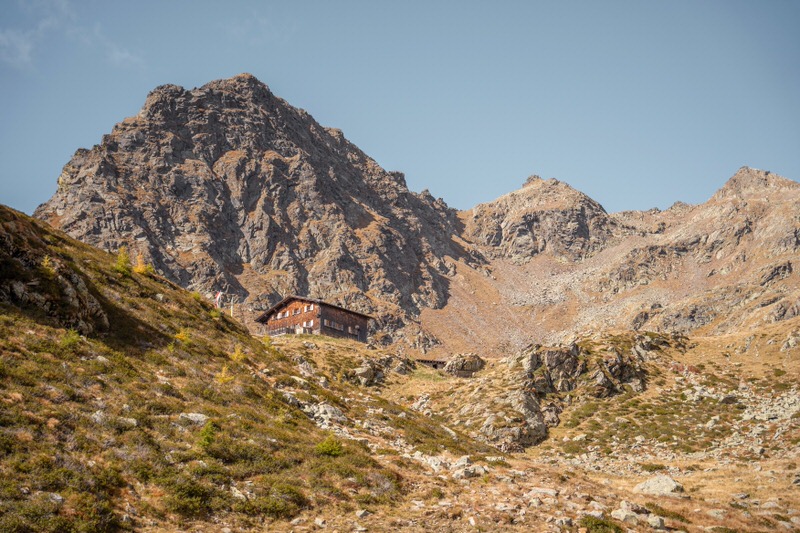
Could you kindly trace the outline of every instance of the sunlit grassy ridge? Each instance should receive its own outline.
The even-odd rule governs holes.
[[[19,280],[49,303],[45,306],[6,298],[0,311],[0,531],[103,531],[223,516],[233,525],[256,526],[265,520],[290,518],[305,508],[388,501],[398,496],[403,486],[399,475],[372,460],[366,448],[353,441],[336,442],[340,453],[317,454],[317,447],[329,437],[283,395],[280,384],[293,381],[293,365],[283,353],[250,336],[245,329],[191,294],[150,273],[120,272],[114,256],[80,244],[21,214],[3,208],[0,261],[4,278]],[[69,297],[57,276],[78,275],[108,317],[108,326],[83,337],[70,327]],[[304,385],[307,399],[325,398],[331,394],[312,382]]]

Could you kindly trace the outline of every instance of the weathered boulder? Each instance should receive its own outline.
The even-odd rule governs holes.
[[[575,388],[577,377],[586,370],[585,364],[579,357],[580,349],[574,342],[566,346],[544,348],[539,345],[530,345],[508,361],[510,368],[520,367],[526,378],[533,381],[533,387],[538,393],[543,394],[553,392],[566,392]]]
[[[653,477],[635,486],[633,492],[659,496],[664,495],[672,495],[683,492],[684,490],[682,485],[667,475],[662,474]]]
[[[187,421],[194,424],[200,425],[204,424],[208,421],[209,417],[206,415],[201,413],[181,413],[178,420]]]
[[[409,374],[415,367],[415,363],[407,357],[396,355],[389,355],[383,357],[374,359],[366,358],[361,360],[358,367],[353,370],[346,373],[345,377],[348,381],[359,384],[362,386],[374,386],[383,383],[388,372],[396,372],[402,374]]]
[[[639,520],[636,514],[630,511],[622,509],[617,509],[611,512],[611,517],[622,522],[630,525],[634,525],[638,524]]]
[[[480,432],[491,441],[497,443],[501,450],[508,451],[517,451],[541,442],[547,435],[547,425],[538,401],[535,396],[523,390],[518,390],[510,392],[507,400],[508,406],[517,414],[514,416],[506,416],[490,415],[483,423]]]
[[[339,408],[324,402],[314,404],[303,405],[302,409],[317,425],[323,429],[330,429],[332,426],[345,423],[347,420],[345,415]]]
[[[374,384],[378,373],[375,368],[373,364],[368,364],[370,363],[367,362],[353,371],[355,377],[359,382],[363,386],[368,386]]]
[[[473,374],[481,370],[485,367],[485,361],[475,353],[467,353],[465,354],[458,354],[451,358],[444,366],[444,371],[452,375],[459,377],[472,377]]]

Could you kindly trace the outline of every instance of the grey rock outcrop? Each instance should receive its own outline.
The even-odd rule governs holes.
[[[473,374],[483,369],[486,363],[481,357],[473,353],[469,353],[465,354],[458,354],[452,357],[444,366],[444,371],[457,377],[472,377]]]
[[[4,208],[0,212],[0,270],[3,274],[0,278],[0,303],[6,303],[25,308],[35,308],[61,325],[85,335],[108,330],[109,320],[105,310],[90,288],[88,281],[62,258],[43,255],[39,250],[45,249],[45,244],[38,233],[26,222],[12,210]]]
[[[343,412],[339,408],[324,402],[319,403],[303,405],[301,407],[308,417],[312,419],[321,429],[331,429],[336,425],[345,423],[347,419]]]
[[[653,477],[635,486],[633,492],[659,496],[668,495],[672,495],[683,492],[683,486],[670,477],[662,474]]]
[[[554,179],[544,180],[536,176],[531,176],[522,188],[491,202],[479,205],[467,212],[468,216],[465,231],[466,238],[486,247],[487,253],[494,257],[505,257],[517,263],[527,262],[535,255],[543,253],[575,259],[579,259],[600,250],[612,236],[616,225],[608,216],[600,204],[565,184]]]
[[[408,374],[416,367],[416,363],[407,357],[392,355],[374,359],[366,358],[361,360],[359,366],[353,370],[345,373],[345,379],[363,386],[373,386],[382,384],[386,378],[386,374],[390,372],[395,372],[399,374]]]

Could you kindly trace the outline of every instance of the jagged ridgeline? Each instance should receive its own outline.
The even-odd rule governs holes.
[[[127,245],[172,281],[207,293],[217,289],[246,300],[255,312],[294,292],[335,302],[377,316],[382,331],[394,331],[409,316],[417,316],[421,306],[438,308],[445,303],[452,258],[463,258],[466,252],[457,242],[455,213],[428,194],[408,191],[402,173],[388,172],[343,137],[341,131],[320,126],[309,114],[288,104],[251,75],[244,74],[191,90],[172,85],[159,86],[149,95],[140,113],[121,122],[91,150],[79,149],[58,178],[58,192],[34,214],[89,244],[111,251]]]
[[[437,358],[472,351],[488,357],[506,357],[533,343],[565,343],[577,335],[614,328],[673,333],[725,334],[791,319],[800,314],[800,282],[795,265],[800,248],[800,184],[769,172],[743,167],[707,202],[693,206],[677,203],[671,209],[607,213],[600,204],[564,183],[532,176],[521,189],[459,213],[426,192],[410,192],[401,173],[387,172],[334,129],[322,127],[306,112],[289,105],[252,76],[245,74],[190,90],[168,84],[153,90],[138,115],[123,120],[91,150],[79,149],[60,175],[58,192],[34,214],[83,242],[114,252],[124,245],[171,281],[206,295],[220,290],[241,302],[239,318],[251,329],[256,314],[290,293],[318,298],[375,316],[371,338],[387,345],[400,341]]]

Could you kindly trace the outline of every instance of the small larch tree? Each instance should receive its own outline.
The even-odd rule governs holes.
[[[115,266],[114,265],[114,270],[120,274],[124,276],[130,276],[132,271],[130,256],[128,250],[126,246],[119,247],[119,249]]]

